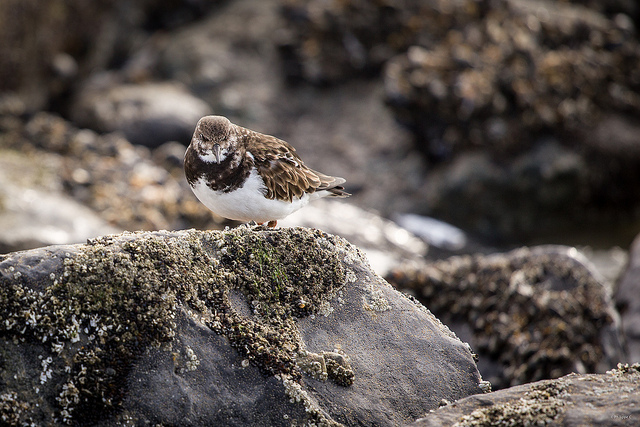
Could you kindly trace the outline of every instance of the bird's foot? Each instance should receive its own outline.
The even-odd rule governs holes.
[[[277,226],[277,220],[273,220],[266,222],[266,227],[273,228]],[[265,226],[265,222],[260,222],[256,223],[255,221],[251,221],[250,224],[253,224],[259,226]]]

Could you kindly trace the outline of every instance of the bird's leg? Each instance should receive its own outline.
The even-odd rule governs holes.
[[[272,220],[267,222],[266,221],[266,226],[272,228],[276,227],[277,225],[277,220]],[[251,223],[256,224],[260,226],[264,226],[265,224],[265,222],[259,222],[257,223],[253,221],[251,221]]]

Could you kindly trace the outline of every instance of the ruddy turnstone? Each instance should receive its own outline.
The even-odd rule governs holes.
[[[290,144],[275,137],[263,134],[232,124],[227,118],[220,116],[205,116],[198,121],[190,144],[185,154],[184,168],[187,180],[197,198],[213,212],[225,218],[247,222],[253,221],[275,227],[277,220],[282,219],[315,199],[326,197],[349,197],[342,186],[346,179],[326,175],[308,168]]]

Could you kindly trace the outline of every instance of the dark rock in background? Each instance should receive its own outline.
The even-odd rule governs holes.
[[[273,0],[259,1],[230,1],[216,13],[209,14],[202,20],[187,27],[179,28],[164,36],[159,36],[157,40],[136,53],[124,69],[128,75],[137,75],[139,67],[152,72],[152,77],[159,80],[172,80],[179,81],[208,103],[217,114],[225,115],[233,120],[242,119],[268,123],[275,118],[270,110],[275,102],[289,103],[294,101],[284,96],[280,69],[273,39],[281,25],[277,10],[278,2]]]
[[[469,7],[470,2],[461,2],[455,9],[456,14],[469,15],[460,24],[454,23],[437,45],[415,45],[388,63],[385,74],[387,97],[398,118],[412,127],[428,155],[445,157],[463,147],[485,146],[490,152],[501,154],[527,149],[540,135],[579,131],[598,122],[603,113],[617,112],[631,115],[640,110],[640,98],[637,94],[640,83],[640,73],[635,66],[640,59],[640,52],[631,21],[609,19],[591,10],[557,2],[529,2],[518,0],[504,0],[496,2],[481,2],[476,9]]]
[[[544,230],[550,235],[571,229],[575,232],[586,226],[634,221],[638,207],[640,175],[638,127],[633,118],[640,113],[640,47],[631,20],[623,14],[610,19],[589,9],[560,2],[529,2],[517,0],[506,0],[497,2],[479,2],[477,8],[468,7],[471,2],[454,3],[456,14],[468,17],[452,23],[447,33],[436,45],[415,45],[389,62],[385,70],[386,97],[397,118],[411,128],[423,153],[434,162],[449,160],[435,174],[449,181],[458,180],[461,198],[447,188],[429,189],[440,194],[429,200],[424,212],[493,238],[529,239]],[[538,175],[547,168],[548,159],[535,157],[549,142],[575,159],[568,176]],[[472,167],[481,175],[497,175],[503,178],[483,179],[478,183],[460,178],[458,166],[467,152],[480,150],[485,161]],[[533,170],[518,171],[524,156]],[[461,204],[462,198],[469,209],[450,209]],[[508,183],[506,188],[499,183],[492,187],[496,180]],[[497,201],[491,190],[502,193]],[[518,188],[524,179],[528,188]],[[561,222],[571,217],[572,224]],[[543,221],[529,221],[532,216]]]
[[[587,209],[590,199],[589,188],[589,168],[586,160],[576,152],[561,145],[555,140],[549,140],[506,162],[497,161],[488,151],[465,152],[460,154],[450,163],[434,169],[430,176],[429,185],[425,192],[424,206],[434,216],[449,219],[452,223],[461,224],[490,240],[498,243],[536,236],[556,235],[576,228],[579,221],[586,221]]]
[[[408,0],[396,0],[381,2],[345,1],[339,2],[284,0],[282,13],[287,25],[286,30],[279,35],[280,52],[283,58],[284,71],[290,80],[304,80],[319,84],[334,83],[358,76],[375,75],[386,61],[414,44],[435,42],[447,20],[447,6],[441,2]]]
[[[68,423],[106,425],[117,423],[203,425],[288,425],[300,423],[399,425],[409,423],[444,399],[451,401],[485,390],[469,348],[423,306],[397,292],[372,271],[358,250],[342,239],[314,230],[298,228],[276,230],[244,226],[224,232],[187,231],[119,234],[91,240],[85,245],[49,247],[0,256],[0,328],[2,396],[1,416],[13,424],[34,423],[52,425]]]
[[[58,106],[80,80],[86,78],[95,71],[117,67],[149,37],[149,31],[159,28],[173,27],[198,18],[222,2],[196,0],[184,2],[173,0],[147,0],[135,2],[116,0],[99,0],[88,3],[81,0],[54,0],[43,3],[37,0],[6,0],[0,6],[0,92],[18,93],[24,100],[27,110],[32,112]]]
[[[409,265],[397,269],[390,274],[388,280],[398,288],[409,291],[470,344],[479,355],[479,368],[483,374],[497,389],[547,378],[555,378],[572,372],[589,373],[603,372],[615,366],[624,356],[621,340],[620,322],[607,289],[587,265],[588,261],[574,249],[561,247],[538,247],[531,249],[525,248],[502,254],[454,257],[424,265]]]
[[[597,123],[604,113],[636,114],[640,109],[640,72],[636,66],[640,58],[640,50],[631,21],[623,19],[613,20],[588,9],[559,2],[530,2],[519,0],[504,0],[495,2],[480,2],[474,9],[469,1],[457,3],[454,13],[467,17],[452,24],[437,45],[416,44],[388,63],[385,73],[387,98],[399,120],[406,123],[414,130],[426,154],[444,159],[464,147],[485,147],[487,151],[501,155],[527,150],[540,136],[580,131]]]
[[[605,374],[593,374],[587,375],[571,374],[555,380],[547,380],[514,387],[479,396],[472,396],[442,407],[428,414],[411,425],[418,427],[455,426],[526,425],[543,425],[547,424],[571,426],[636,426],[640,417],[640,365],[636,364],[632,366],[620,365]]]
[[[119,84],[106,76],[100,76],[87,84],[79,93],[72,109],[72,120],[80,126],[102,132],[121,131],[130,143],[154,148],[170,141],[178,141],[185,145],[189,144],[195,124],[201,117],[211,114],[212,110],[205,102],[191,94],[181,85],[172,82],[135,84]]]
[[[602,26],[604,15],[627,33],[634,31],[632,20],[638,21],[640,9],[634,2],[622,0],[618,1],[579,0],[563,2],[538,2],[534,5],[524,1],[489,1],[457,0],[444,2],[432,0],[390,0],[383,2],[348,0],[339,2],[283,0],[282,13],[286,23],[285,29],[278,36],[285,74],[291,79],[320,83],[337,83],[351,78],[377,74],[387,61],[398,54],[405,54],[412,45],[430,48],[440,45],[451,47],[455,62],[462,66],[478,65],[469,61],[474,52],[469,49],[478,48],[475,52],[482,52],[479,46],[463,45],[456,47],[462,37],[469,36],[475,44],[480,41],[478,32],[489,31],[499,39],[494,42],[504,49],[512,42],[517,50],[530,48],[528,32],[541,31],[540,24],[545,27],[543,43],[550,43],[557,47],[563,44],[572,45],[578,36],[582,41],[590,35],[588,26]],[[506,22],[510,24],[517,21],[514,40],[507,40],[504,36],[508,31],[495,26]],[[523,28],[520,19],[522,15],[539,14],[532,19],[527,17]],[[412,84],[426,81],[416,72]],[[489,66],[495,63],[495,57],[485,64]],[[594,39],[595,45],[602,43],[603,39]],[[442,84],[436,81],[433,86]],[[577,5],[586,4],[588,8]],[[593,28],[596,32],[602,28]]]

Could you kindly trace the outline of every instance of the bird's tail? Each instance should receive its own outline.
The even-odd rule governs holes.
[[[347,181],[343,178],[339,177],[335,177],[327,175],[314,171],[322,183],[317,187],[316,192],[316,197],[334,197],[345,198],[350,196],[351,194],[346,192],[341,184],[345,183]]]
[[[345,198],[351,196],[351,194],[344,191],[344,187],[340,186],[337,186],[326,190],[329,194],[328,193],[327,197],[334,197]]]

